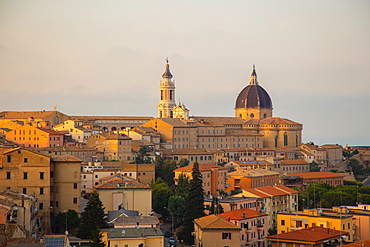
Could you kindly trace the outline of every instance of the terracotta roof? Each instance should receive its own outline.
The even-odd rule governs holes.
[[[199,163],[199,168],[200,172],[212,171],[210,170],[213,168],[218,168],[220,170],[228,170],[227,168],[220,166],[207,163],[201,163],[200,165]],[[189,166],[182,167],[174,170],[174,172],[192,172],[193,166],[194,165],[187,165]]]
[[[296,194],[300,193],[299,192],[295,190],[290,188],[283,185],[277,185],[273,187],[280,189],[281,189],[290,193]]]
[[[114,222],[115,225],[136,225],[138,222],[140,225],[147,224],[156,225],[160,223],[157,217],[153,216],[128,216],[130,217],[120,216],[122,217],[118,217]]]
[[[271,186],[268,186],[264,187],[259,187],[255,188],[255,190],[265,193],[272,196],[277,196],[290,194],[289,192],[281,190],[277,188]],[[296,190],[295,193],[298,193]]]
[[[260,125],[269,124],[289,125],[302,125],[302,124],[295,122],[291,120],[285,118],[275,117],[268,117],[270,118],[265,118],[260,120],[259,123]]]
[[[156,152],[159,152],[163,154],[184,155],[184,154],[191,155],[212,155],[216,153],[220,153],[220,151],[203,149],[197,148],[181,149],[181,148],[179,149],[157,149]]]
[[[31,117],[37,119],[41,119],[57,111],[2,111],[4,112],[0,112],[0,118],[7,119],[26,119]]]
[[[215,215],[210,215],[204,217],[195,219],[194,222],[197,225],[203,230],[227,230],[225,229],[232,230],[241,230],[240,228],[232,223],[221,218]]]
[[[33,150],[38,152],[41,151],[46,151],[61,152],[65,151],[69,152],[74,151],[82,151],[80,152],[94,151],[96,152],[97,150],[90,147],[84,146],[78,147],[80,146],[57,146],[55,147],[49,147],[37,148],[33,148]]]
[[[83,161],[79,159],[74,156],[67,154],[63,154],[65,155],[51,155],[51,157],[52,161],[61,162],[65,161],[68,162],[81,162]]]
[[[337,177],[338,178],[342,177],[342,178],[346,176],[341,174],[330,172],[307,172],[305,173],[290,173],[287,175],[295,175],[300,176],[305,179],[318,178],[333,178]]]
[[[49,134],[56,135],[62,135],[64,134],[57,131],[55,131],[51,129],[47,129],[39,128],[40,130],[45,132]]]
[[[94,135],[99,135],[106,138],[106,139],[113,140],[123,140],[132,139],[126,135],[122,134],[117,134],[110,132],[101,132],[103,133],[96,134]]]
[[[294,160],[281,160],[281,164],[284,165],[292,165],[290,164],[294,165],[295,164],[308,165],[309,163],[303,160],[299,160],[298,159]]]
[[[361,241],[347,244],[341,246],[346,247],[370,247],[370,240],[363,240],[365,241]]]
[[[151,191],[151,188],[141,183],[134,180],[131,180],[123,178],[117,178],[116,180],[108,181],[98,185],[95,185],[94,188],[99,189],[97,190],[102,189],[106,190],[113,189],[117,190],[118,189],[122,190],[131,189],[150,189]]]
[[[291,194],[298,194],[299,192],[282,185],[279,185],[275,186],[269,186],[253,188],[247,188],[242,190],[245,191],[255,195],[263,198],[267,198],[271,196],[275,196]]]
[[[271,197],[268,194],[258,191],[252,188],[245,188],[247,189],[242,189],[242,191],[245,191],[250,193],[254,195],[262,198],[266,198]]]
[[[267,214],[263,213],[258,213],[257,211],[245,208],[244,209],[234,210],[219,214],[218,216],[224,218],[224,219],[237,220],[241,220],[259,217],[263,216],[267,216]]]
[[[255,177],[268,176],[279,175],[279,173],[267,170],[265,169],[258,168],[254,169],[240,169],[236,171],[232,172],[227,175],[231,176],[235,176],[250,177]]]
[[[177,118],[162,118],[158,120],[162,120],[162,121],[171,125],[175,127],[186,127],[190,126],[188,125],[179,119]]]
[[[326,145],[322,145],[319,147],[326,149],[334,149],[338,148],[342,149],[343,147],[341,145],[329,144],[324,144]]]
[[[268,236],[267,237],[268,240],[271,241],[285,242],[286,241],[304,242],[319,242],[330,239],[329,240],[337,238],[342,235],[347,235],[348,233],[341,231],[320,227],[310,227],[310,228],[279,234]]]
[[[210,122],[216,125],[224,125],[237,124],[241,125],[246,122],[245,121],[244,119],[237,117],[213,117],[197,116],[193,116],[189,119],[193,119],[197,121],[201,121]]]

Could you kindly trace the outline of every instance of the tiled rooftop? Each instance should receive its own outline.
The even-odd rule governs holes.
[[[223,229],[234,230],[240,230],[240,228],[232,223],[218,216],[214,215],[210,215],[201,218],[195,219],[194,222],[197,225],[203,230],[210,230],[215,229],[219,230]]]

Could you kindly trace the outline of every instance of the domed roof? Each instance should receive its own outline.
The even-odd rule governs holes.
[[[252,70],[250,85],[246,86],[239,94],[237,98],[235,108],[268,108],[272,109],[272,102],[270,97],[268,93],[259,85],[258,84],[257,80],[257,76],[254,65],[253,68],[253,72]]]

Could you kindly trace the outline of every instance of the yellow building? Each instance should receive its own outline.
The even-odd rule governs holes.
[[[200,218],[194,220],[194,230],[195,246],[208,247],[221,247],[228,246],[232,247],[241,245],[240,234],[241,228],[234,224],[226,220],[215,215],[211,215]]]
[[[44,155],[22,148],[18,148],[2,153],[0,161],[0,191],[8,189],[28,195],[34,195],[37,199],[37,212],[41,219],[40,228],[43,234],[51,232],[51,218],[58,213],[70,209],[80,212],[80,170],[81,161],[71,155],[55,156],[51,157]]]
[[[0,160],[0,191],[3,191],[7,189],[29,195],[35,195],[37,198],[37,206],[38,214],[43,218],[43,222],[41,224],[41,233],[49,233],[51,225],[50,218],[51,184],[50,171],[51,173],[50,164],[50,157],[22,148],[17,148],[3,153]]]
[[[123,134],[116,134],[109,132],[105,132],[93,135],[86,139],[86,146],[94,148],[104,153],[104,161],[109,161],[114,160],[121,161],[129,163],[129,162],[133,161],[133,157],[131,149],[131,138]]]
[[[105,208],[105,213],[108,213],[108,211],[118,210],[122,208],[129,210],[133,210],[138,211],[143,215],[149,215],[152,211],[152,190],[149,186],[145,185],[127,177],[120,175],[115,175],[104,179],[101,184],[94,186],[95,189],[99,192],[100,198]]]
[[[71,155],[66,154],[64,155],[51,155],[51,172],[50,174],[52,187],[53,191],[50,192],[52,196],[49,205],[52,211],[53,215],[55,215],[60,212],[63,212],[70,209],[80,212],[81,183],[81,160]]]
[[[6,133],[6,138],[15,142],[25,147],[40,148],[44,147],[48,147],[63,146],[64,142],[64,133],[58,132],[50,129],[46,129],[38,128],[27,124],[16,129],[10,131]]]
[[[164,237],[162,232],[160,228],[154,227],[140,227],[138,228],[117,228],[103,229],[101,232],[103,236],[102,240],[106,245],[108,247],[125,247],[137,246],[160,247],[164,247]]]
[[[55,125],[57,125],[69,119],[70,117],[58,111],[48,111],[42,110],[44,111],[6,111],[0,112],[0,124],[2,124],[11,121],[21,121],[25,124],[31,124],[41,122],[49,122],[51,126],[49,127],[51,128]]]
[[[303,213],[302,211],[289,212],[279,212],[277,215],[277,226],[278,234],[299,230],[310,227],[314,227],[317,226],[345,232],[348,232],[348,236],[346,239],[347,242],[354,242],[353,221],[353,216],[349,214],[330,214],[324,213],[319,209],[304,209]]]
[[[235,197],[253,197],[258,198],[261,204],[260,210],[265,213],[269,215],[269,227],[273,228],[277,226],[277,213],[281,211],[296,211],[298,208],[298,193],[299,192],[282,185],[275,186],[269,186],[254,188],[250,188],[242,190],[242,193],[232,196]]]

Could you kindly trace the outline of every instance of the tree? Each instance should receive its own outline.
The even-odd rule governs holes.
[[[325,193],[334,188],[334,187],[326,183],[322,182],[317,182],[309,187],[307,191],[308,192],[309,206],[314,208],[318,207],[319,204],[320,206],[321,198]]]
[[[102,233],[101,233],[99,228],[97,228],[92,231],[91,238],[89,244],[90,247],[105,247],[105,243],[102,241],[102,237],[103,237]]]
[[[148,156],[150,156],[149,153],[150,150],[146,146],[142,146],[136,154],[137,154],[135,162],[137,164],[148,164],[152,163],[152,159]]]
[[[165,214],[168,212],[163,208],[168,206],[168,201],[169,199],[172,195],[173,194],[171,190],[167,184],[163,179],[159,178],[155,181],[156,182],[151,184],[152,190],[152,204],[153,210],[157,213],[161,214]]]
[[[310,172],[320,172],[320,167],[318,165],[315,161],[312,161],[309,166]]]
[[[171,212],[172,212],[174,217],[174,221],[177,222],[177,219],[182,219],[184,214],[185,208],[185,200],[183,197],[179,196],[171,196],[168,201],[168,207],[170,211]]]
[[[80,219],[77,212],[74,210],[70,209],[66,212],[60,212],[55,216],[54,221],[55,232],[59,233],[63,233],[68,230],[71,231],[71,229],[78,227],[80,223]]]
[[[211,205],[210,210],[210,214],[220,214],[224,212],[222,205],[220,204],[218,198],[213,196]]]
[[[351,204],[352,199],[350,195],[342,191],[327,191],[322,197],[322,201],[323,207],[328,207],[346,205],[354,205],[353,201]]]
[[[180,167],[184,167],[189,165],[189,161],[187,159],[183,158],[181,159],[179,160],[181,161],[179,161],[177,166]]]
[[[173,170],[176,169],[176,163],[175,161],[165,160],[160,156],[156,156],[155,167],[155,173],[156,179],[159,178],[163,179],[168,185],[168,186],[172,187],[174,183],[174,174]]]
[[[354,175],[357,176],[360,174],[361,170],[363,167],[357,159],[350,159],[348,164],[348,168],[349,167],[351,168]]]
[[[193,166],[192,173],[192,178],[190,181],[190,185],[189,192],[187,195],[185,203],[184,226],[181,234],[181,238],[187,243],[192,244],[194,240],[191,234],[194,228],[193,223],[194,219],[199,218],[204,216],[204,191],[202,185],[202,176],[199,170],[199,165],[196,161]]]
[[[176,195],[181,196],[184,198],[186,198],[186,196],[189,190],[190,184],[188,176],[184,173],[181,173],[180,175],[179,173],[177,185],[175,185],[175,191]]]
[[[88,239],[92,238],[92,233],[97,227],[99,228],[103,228],[107,225],[105,220],[104,217],[105,216],[104,211],[105,208],[99,197],[99,193],[95,190],[91,193],[89,200],[86,205],[84,212],[81,213],[81,222],[78,233],[77,232],[77,237]]]

